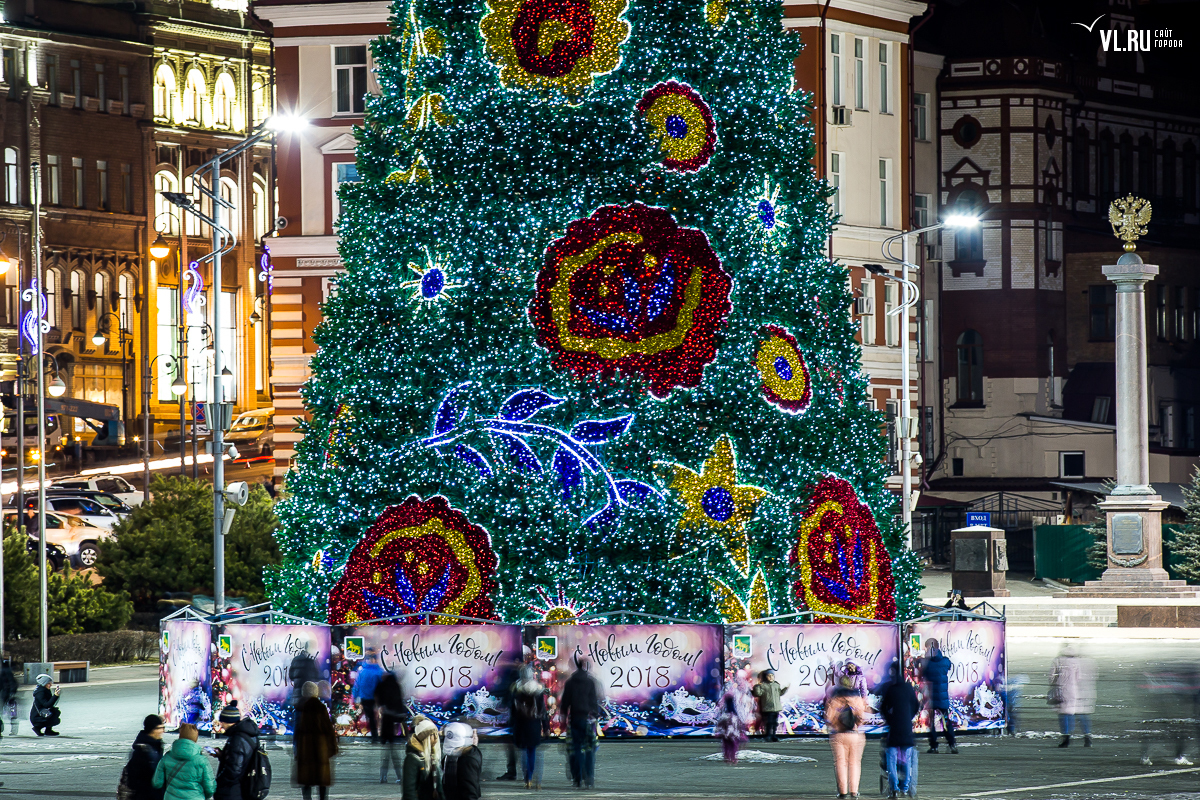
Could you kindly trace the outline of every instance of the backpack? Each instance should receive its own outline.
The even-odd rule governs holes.
[[[261,749],[256,748],[248,759],[241,783],[241,789],[243,800],[264,800],[269,794],[271,783],[272,769],[266,753]]]
[[[836,717],[837,726],[840,732],[848,732],[854,730],[858,721],[856,713],[854,709],[849,703],[844,703],[837,712]]]
[[[129,780],[129,767],[127,762],[122,771],[116,794],[117,800],[133,800],[134,793]]]

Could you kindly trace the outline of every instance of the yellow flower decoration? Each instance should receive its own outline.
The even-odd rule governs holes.
[[[746,577],[750,571],[749,546],[745,523],[751,518],[757,505],[768,492],[758,487],[738,485],[734,451],[728,436],[722,436],[714,445],[711,455],[705,462],[699,475],[687,467],[676,464],[665,465],[672,473],[670,488],[676,491],[686,508],[677,525],[676,537],[672,547],[672,556],[682,555],[690,538],[687,534],[697,531],[714,531],[721,534],[727,551],[736,568]]]
[[[711,579],[710,583],[718,601],[718,608],[724,623],[729,624],[748,622],[765,618],[771,615],[770,600],[764,575],[760,567],[756,572],[750,591],[749,602],[744,602],[736,592],[718,579]]]
[[[542,92],[558,89],[574,102],[593,86],[595,76],[613,72],[621,62],[620,47],[629,37],[630,25],[621,18],[628,6],[628,0],[488,0],[489,11],[480,24],[490,61],[500,69],[500,82],[505,87],[520,87]]]

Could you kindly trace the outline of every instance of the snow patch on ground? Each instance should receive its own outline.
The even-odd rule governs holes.
[[[816,759],[803,756],[771,753],[755,750],[744,750],[738,754],[738,763],[752,763],[763,764],[816,762]],[[693,761],[724,761],[724,756],[720,753],[715,753],[710,755],[690,758]]]

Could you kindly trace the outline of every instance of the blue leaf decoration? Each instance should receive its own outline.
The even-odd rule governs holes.
[[[439,580],[427,593],[421,601],[419,610],[424,611],[432,611],[436,610],[446,593],[450,579],[451,569],[448,564],[443,575]]]
[[[504,444],[509,459],[517,470],[537,473],[542,471],[542,466],[531,448],[521,439],[505,433],[493,432],[495,439]]]
[[[618,516],[618,508],[615,504],[610,503],[587,519],[584,524],[594,532],[605,528],[616,522]]]
[[[649,485],[638,481],[630,480],[620,480],[615,483],[618,492],[622,500],[632,505],[639,505],[648,498],[652,496],[660,497],[659,493]]]
[[[402,602],[409,610],[416,611],[419,606],[414,588],[405,572],[399,567],[397,567],[395,581],[397,592]]]
[[[405,610],[391,599],[377,594],[364,587],[361,591],[364,599],[374,618],[385,618],[399,616],[405,613]]]
[[[663,262],[659,278],[653,287],[647,303],[647,321],[653,321],[665,311],[668,304],[674,295],[675,287],[675,276],[674,271],[669,262],[669,255]]]
[[[454,429],[464,418],[467,408],[465,398],[460,396],[465,393],[470,384],[464,383],[455,388],[446,395],[440,405],[435,417],[434,434],[439,435],[446,433]]]
[[[623,434],[628,428],[634,415],[627,415],[622,417],[606,420],[597,420],[581,422],[574,426],[571,431],[571,437],[582,444],[602,444]]]
[[[493,471],[487,459],[477,450],[466,445],[458,444],[454,451],[457,456],[467,463],[474,466],[479,470],[481,477],[486,478],[492,477]]]
[[[507,399],[500,410],[499,415],[502,419],[510,421],[524,421],[546,407],[557,405],[564,402],[563,398],[557,398],[539,389],[526,389],[517,392]]]
[[[596,325],[611,331],[622,333],[632,333],[634,329],[632,324],[626,319],[618,315],[591,309],[582,309],[585,316]]]
[[[553,469],[558,473],[563,492],[564,501],[570,499],[572,490],[582,485],[582,465],[577,456],[561,446],[555,453],[552,464]]]

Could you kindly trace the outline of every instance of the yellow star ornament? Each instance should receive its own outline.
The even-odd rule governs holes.
[[[752,516],[757,505],[768,492],[758,487],[738,485],[735,454],[728,436],[722,436],[714,445],[699,474],[679,464],[664,464],[671,472],[670,489],[675,490],[686,509],[679,520],[671,554],[675,557],[695,548],[706,533],[715,532],[721,535],[727,551],[735,566],[744,577],[750,573],[749,547],[745,524]]]

